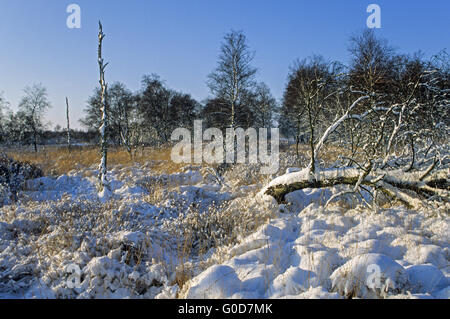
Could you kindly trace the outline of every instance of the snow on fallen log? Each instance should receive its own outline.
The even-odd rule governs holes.
[[[402,171],[389,171],[379,170],[362,175],[365,177],[361,179],[362,170],[354,168],[341,168],[325,170],[310,176],[308,169],[284,175],[277,178],[272,181],[261,191],[261,195],[268,195],[272,197],[280,204],[285,202],[285,196],[292,192],[308,188],[327,188],[339,185],[345,185],[356,186],[363,185],[372,187],[379,190],[389,196],[396,198],[408,206],[417,208],[422,206],[423,199],[437,196],[449,203],[450,191],[450,184],[447,178],[448,174],[436,174],[422,181],[419,180],[420,173],[406,173]]]

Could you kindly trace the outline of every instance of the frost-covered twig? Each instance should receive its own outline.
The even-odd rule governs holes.
[[[231,189],[231,188],[217,172],[214,168],[210,167],[207,168],[207,169],[220,185],[224,186],[229,189]]]
[[[432,165],[430,165],[430,166],[423,174],[419,179],[419,181],[423,181],[433,170],[436,166],[436,165],[438,162],[435,156],[435,160],[434,158]]]
[[[328,138],[330,134],[331,134],[346,120],[350,117],[350,112],[362,101],[369,98],[369,95],[365,95],[358,98],[347,110],[343,116],[342,116],[329,127],[324,133],[319,141],[316,145],[314,151],[316,155],[318,154],[324,143]]]

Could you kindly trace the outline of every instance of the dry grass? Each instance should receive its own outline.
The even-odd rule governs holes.
[[[211,205],[207,212],[200,213],[197,209],[193,208],[187,215],[179,217],[174,223],[177,230],[170,236],[183,239],[178,248],[179,264],[176,271],[176,277],[175,281],[180,289],[178,293],[182,294],[183,289],[188,282],[193,278],[195,273],[194,266],[198,272],[205,270],[213,265],[222,263],[230,258],[228,249],[239,243],[262,226],[266,224],[277,216],[275,212],[271,210],[256,207],[252,199],[255,194],[246,197],[239,198],[230,202],[226,202],[220,205]],[[188,261],[193,257],[200,261],[195,265]],[[205,258],[211,248],[215,248],[214,254]]]
[[[233,205],[228,204],[217,206],[211,206],[208,212],[203,214],[195,210],[178,220],[177,231],[173,235],[178,245],[176,251],[177,261],[175,265],[167,265],[167,269],[175,271],[175,282],[180,288],[195,275],[193,259],[200,259],[212,247],[228,246],[236,243],[272,218],[271,214],[259,213],[248,207],[248,198],[234,201]],[[86,168],[95,168],[100,161],[100,154],[96,146],[73,147],[70,153],[65,147],[47,146],[41,147],[36,154],[32,149],[4,150],[7,155],[14,159],[34,164],[40,167],[46,175],[57,175],[66,174],[74,170],[81,171]],[[170,146],[158,148],[148,147],[139,149],[132,159],[127,151],[122,148],[110,148],[108,154],[108,166],[121,165],[125,167],[136,165],[143,165],[149,168],[157,174],[171,174],[180,172],[187,164],[175,164],[171,159],[171,150]],[[73,230],[78,228],[72,224],[76,219],[77,211],[76,207],[71,207],[71,211],[64,214],[64,218],[52,226],[60,230],[49,239],[35,244],[33,248],[38,252],[39,260],[42,261],[46,258],[54,258],[66,250],[71,251],[71,246],[76,235]],[[163,180],[145,185],[150,194],[144,199],[151,204],[158,205],[167,197],[167,193],[174,189],[178,186],[165,184]],[[245,165],[240,165],[229,170],[233,180],[239,181],[236,186],[248,184],[250,181],[263,183],[263,177],[259,173],[259,168],[256,164],[250,178],[245,172]],[[111,220],[104,219],[110,217],[111,207],[103,206],[101,209],[95,208],[86,215],[93,216],[98,216],[102,221],[95,219],[97,225],[105,225],[96,227],[97,238],[101,238],[110,231]],[[41,237],[48,233],[49,221],[44,220]],[[142,256],[137,252],[136,264],[140,264]],[[164,257],[152,256],[163,261]],[[211,265],[205,261],[204,267]],[[213,168],[217,165],[207,165]],[[107,251],[101,253],[106,255]]]
[[[8,149],[3,151],[10,157],[19,161],[35,164],[43,170],[45,175],[57,175],[66,174],[75,169],[80,169],[95,166],[99,163],[101,156],[97,147],[93,146],[73,147],[70,153],[65,147],[51,146],[46,146],[39,149],[37,153],[29,149]],[[141,164],[148,164],[157,172],[169,174],[180,170],[185,164],[177,164],[171,161],[171,147],[152,148],[148,147],[138,150],[132,158],[128,152],[122,148],[118,147],[110,147],[108,154],[108,165],[119,165],[130,166],[136,163]]]
[[[36,154],[31,148],[9,149],[0,150],[0,152],[4,153],[15,160],[34,164],[41,168],[45,175],[59,175],[66,174],[73,170],[77,170],[96,167],[100,163],[101,155],[97,146],[73,146],[71,151],[69,152],[66,147],[58,146],[41,146]],[[140,148],[134,152],[133,157],[122,147],[110,147],[108,154],[108,165],[113,166],[117,165],[130,166],[135,164],[146,165],[157,173],[162,173],[171,174],[180,171],[186,164],[182,163],[180,164],[174,163],[171,159],[171,147],[169,145],[160,147],[148,147]],[[342,147],[326,144],[323,148],[319,155],[319,159],[327,163],[333,163],[341,156],[348,156],[350,151]],[[310,153],[308,144],[299,144],[299,162],[297,166],[302,167],[306,165],[309,160]],[[279,154],[281,157],[288,155],[292,155],[296,153],[296,144],[289,146]],[[249,178],[245,175],[244,181]],[[216,165],[207,165],[215,167]]]

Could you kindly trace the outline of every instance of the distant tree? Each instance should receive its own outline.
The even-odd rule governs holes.
[[[143,76],[142,85],[142,89],[138,97],[138,103],[137,110],[139,121],[139,125],[144,135],[151,141],[159,143],[164,143],[168,142],[174,129],[178,127],[184,127],[188,128],[192,127],[194,119],[198,116],[199,103],[189,95],[171,90],[166,87],[161,79],[157,75]]]
[[[35,152],[37,152],[37,140],[40,133],[44,126],[43,121],[43,116],[46,110],[52,106],[48,100],[46,88],[40,84],[35,84],[31,87],[26,87],[24,90],[25,94],[19,104],[19,109],[24,117],[26,126],[32,133],[33,143]]]
[[[0,93],[0,142],[3,142],[6,138],[6,134],[5,127],[7,119],[6,118],[5,112],[7,108],[7,103],[3,96],[2,95],[1,91]]]
[[[251,103],[251,109],[253,113],[254,119],[254,127],[268,128],[273,125],[274,114],[277,109],[277,104],[276,100],[271,93],[269,87],[264,83],[258,83],[255,88],[253,95],[253,103]]]
[[[169,141],[172,131],[178,127],[191,128],[194,120],[199,114],[200,104],[188,94],[173,91],[167,88],[156,74],[144,76],[142,82],[142,90],[134,95],[123,83],[116,82],[108,87],[108,93],[105,100],[109,111],[109,125],[106,133],[109,143],[124,146],[130,154],[133,148],[144,143],[164,143]],[[101,123],[100,102],[101,92],[98,87],[89,99],[85,111],[85,117],[80,120],[81,124],[89,130],[97,130]]]
[[[79,120],[80,124],[88,130],[91,131],[97,130],[100,126],[101,121],[100,102],[100,98],[101,92],[98,87],[94,89],[93,94],[88,98],[86,107],[84,111],[85,116]]]
[[[303,132],[307,132],[309,139],[309,143],[311,155],[310,167],[313,174],[315,170],[315,155],[314,146],[321,127],[325,126],[323,122],[330,118],[333,106],[333,100],[340,89],[336,85],[336,71],[335,64],[325,61],[323,57],[319,56],[314,57],[297,62],[292,69],[289,78],[287,86],[284,93],[284,104],[282,110],[284,113],[284,117],[292,118],[292,122],[294,122],[296,127],[297,153],[300,136]]]
[[[7,140],[8,144],[21,143],[27,142],[29,138],[30,134],[27,127],[26,122],[27,117],[22,111],[18,111],[15,115],[11,110],[6,114],[5,118],[4,131],[7,132]]]
[[[204,120],[207,127],[214,127],[223,130],[230,127],[230,121],[231,107],[227,100],[220,98],[211,98],[206,100],[205,104],[201,112],[201,118]],[[256,102],[256,95],[251,91],[245,91],[241,97],[241,102],[238,110],[235,114],[235,124],[240,124],[235,127],[239,127],[247,128],[253,126],[255,120],[253,111],[253,107]]]
[[[1,91],[0,93],[0,120],[1,120],[5,119],[3,117],[3,113],[5,106],[6,102],[2,95]]]
[[[157,74],[153,74],[149,76],[145,75],[142,80],[142,90],[139,95],[138,104],[138,110],[140,117],[140,124],[148,139],[163,143],[169,140],[171,132],[170,128],[172,119],[170,117],[170,101],[171,93],[166,87]]]
[[[213,127],[218,128],[223,130],[229,126],[229,119],[230,109],[226,100],[219,98],[211,98],[207,99],[201,111],[200,116],[204,121],[207,127]]]
[[[370,93],[385,91],[390,87],[395,77],[395,72],[398,60],[396,60],[393,48],[383,39],[377,38],[373,30],[365,30],[360,34],[350,37],[350,43],[349,50],[351,57],[349,76],[350,84],[353,89]]]
[[[250,51],[246,38],[242,31],[232,31],[225,35],[224,40],[221,46],[221,51],[216,69],[209,75],[207,84],[213,94],[216,106],[221,106],[221,109],[215,112],[221,111],[228,114],[228,119],[229,127],[234,128],[238,124],[237,120],[242,110],[243,106],[242,100],[245,93],[251,90],[255,83],[254,79],[257,70],[250,65],[254,57],[254,53]],[[225,103],[222,105],[216,104],[219,100]]]
[[[291,103],[286,103],[286,99],[283,99],[280,107],[279,114],[279,125],[280,133],[289,138],[295,138],[297,142],[297,146],[300,142],[300,128],[299,126],[300,122],[298,118],[297,108],[293,107]]]
[[[183,127],[189,129],[193,127],[194,120],[198,117],[198,113],[200,108],[200,104],[188,94],[177,92],[172,91],[170,102],[170,117],[172,120],[172,129],[179,127]]]
[[[130,131],[130,127],[135,119],[136,98],[130,90],[128,90],[124,84],[119,82],[116,82],[108,87],[108,93],[105,99],[109,109],[109,124],[106,134],[109,142],[118,145],[127,145],[128,143]],[[80,123],[89,130],[96,130],[100,127],[101,119],[100,105],[101,93],[100,89],[96,88],[93,95],[88,99],[87,106],[84,111],[85,117],[80,119]]]
[[[124,145],[130,153],[130,141],[131,127],[133,119],[133,113],[135,109],[135,98],[132,92],[127,89],[125,85],[119,82],[117,82],[109,87],[108,94],[108,103],[110,114],[109,128],[110,138],[117,144]]]

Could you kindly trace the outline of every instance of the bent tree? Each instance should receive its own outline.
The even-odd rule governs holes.
[[[373,199],[371,206],[377,204],[377,196],[382,194],[385,198],[397,200],[412,208],[431,207],[447,207],[450,203],[450,187],[448,171],[450,167],[448,156],[450,98],[449,82],[450,76],[450,60],[447,54],[440,54],[438,61],[426,61],[417,56],[395,55],[385,42],[378,39],[371,33],[365,33],[354,41],[354,60],[349,72],[339,74],[340,80],[334,79],[338,74],[331,72],[317,72],[327,67],[319,68],[313,63],[299,65],[291,77],[285,98],[285,105],[296,111],[288,114],[299,114],[300,119],[309,125],[311,161],[304,171],[272,181],[265,193],[275,198],[280,204],[286,200],[285,196],[294,191],[309,188],[321,188],[344,185],[343,191],[332,196],[328,203],[343,195],[355,195],[365,201],[362,192],[369,193]],[[321,148],[330,140],[342,150],[340,157],[331,168],[320,167]],[[334,116],[324,116],[325,110],[336,112]],[[331,85],[329,91],[324,89],[328,83],[337,83],[338,87]],[[331,74],[328,82],[322,74]],[[332,103],[326,103],[326,98]]]

